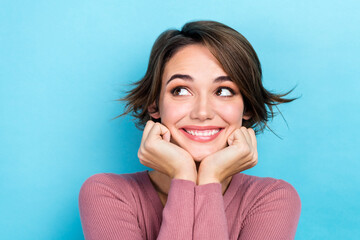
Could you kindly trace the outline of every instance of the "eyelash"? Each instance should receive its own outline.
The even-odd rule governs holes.
[[[231,96],[223,96],[226,97],[231,97],[235,95],[235,91],[232,89],[228,87],[219,87],[217,90],[217,92],[222,89],[224,89],[228,90],[231,94]]]
[[[232,89],[228,87],[220,87],[215,91],[217,92],[222,89],[225,89],[229,91],[232,95],[230,96],[223,96],[226,97],[231,97],[235,95],[235,91]],[[177,86],[179,87],[176,87],[171,90],[171,94],[174,96],[178,96],[179,95],[175,95],[175,91],[183,89],[186,89],[188,91],[186,87],[182,86]]]

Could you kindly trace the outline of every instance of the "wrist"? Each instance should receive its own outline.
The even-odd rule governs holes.
[[[212,166],[205,161],[202,161],[199,167],[198,174],[197,183],[198,185],[202,185],[212,183],[221,183],[222,180],[216,170],[217,168],[214,166]]]
[[[222,182],[218,179],[214,177],[207,176],[203,177],[199,176],[197,183],[197,185],[203,185],[213,183],[220,183]]]
[[[188,180],[193,182],[196,183],[197,177],[197,173],[195,165],[192,167],[183,168],[175,173],[174,172],[173,179],[177,179]]]
[[[199,170],[198,173],[197,181],[197,185],[202,185],[212,183],[220,183],[221,181],[215,174],[215,172],[207,168],[207,169],[200,164]]]

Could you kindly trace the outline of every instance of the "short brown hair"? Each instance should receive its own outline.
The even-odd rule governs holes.
[[[148,107],[155,101],[156,105],[154,112],[158,112],[158,107],[163,72],[166,64],[169,60],[177,51],[185,46],[192,44],[201,44],[207,47],[219,62],[232,81],[237,85],[242,95],[244,102],[244,113],[252,117],[248,120],[244,120],[242,125],[247,128],[252,127],[256,133],[262,132],[266,126],[272,131],[267,124],[268,120],[274,117],[273,106],[283,103],[290,102],[298,98],[286,99],[288,98],[282,98],[294,90],[294,88],[284,94],[277,94],[267,91],[262,84],[262,72],[260,62],[255,51],[247,39],[235,30],[221,23],[213,21],[197,21],[186,23],[181,30],[167,30],[160,35],[155,42],[151,52],[147,70],[145,76],[140,80],[132,84],[136,87],[127,92],[126,96],[117,100],[126,102],[124,113],[115,118],[131,113],[137,119],[136,126],[141,129],[151,118],[148,111]],[[162,121],[159,119],[151,119],[155,121]]]

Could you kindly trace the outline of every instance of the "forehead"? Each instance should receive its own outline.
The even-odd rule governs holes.
[[[218,61],[213,55],[208,48],[202,45],[198,44],[192,44],[194,45],[189,45],[182,48],[175,53],[166,64],[164,70],[162,78],[163,78],[163,82],[167,80],[174,74],[185,74],[190,75],[194,78],[204,76],[215,78],[221,75],[226,76],[227,75]]]

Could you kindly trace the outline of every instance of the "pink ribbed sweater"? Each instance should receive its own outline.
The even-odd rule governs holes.
[[[157,193],[149,178],[147,171],[130,174],[97,174],[87,179],[80,190],[79,203],[81,220],[85,239],[115,239],[138,240],[142,239],[181,240],[216,240],[239,239],[243,240],[294,239],[298,221],[300,216],[301,202],[296,190],[287,182],[271,178],[262,178],[239,173],[234,175],[223,197],[220,183],[212,183],[198,186],[192,181],[176,179],[172,180],[165,207],[164,208]]]

